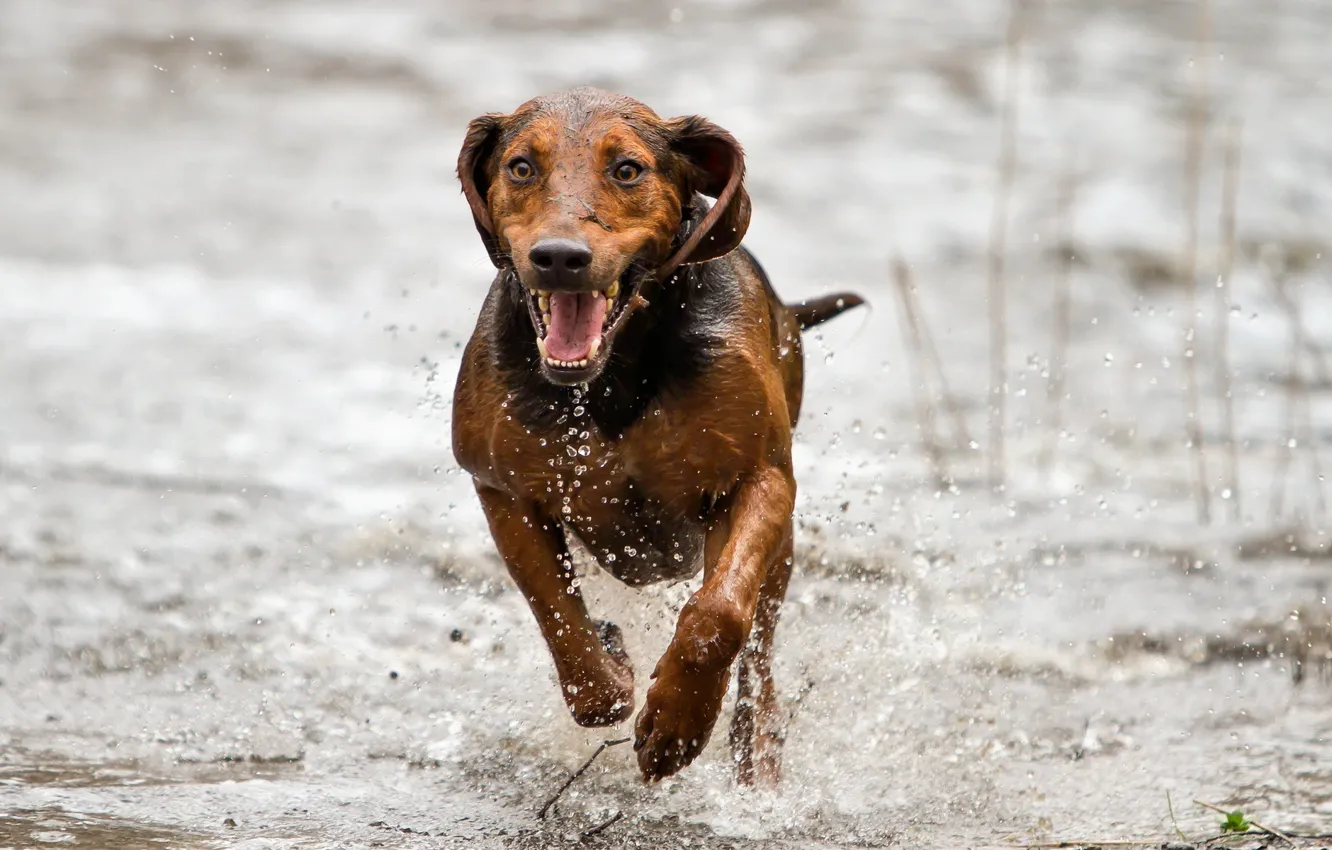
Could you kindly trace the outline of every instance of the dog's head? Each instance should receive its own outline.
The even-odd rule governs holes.
[[[697,115],[665,120],[637,100],[587,88],[531,100],[511,114],[488,114],[471,121],[458,159],[458,175],[484,244],[497,268],[512,267],[529,307],[544,376],[557,384],[589,383],[601,373],[634,299],[647,278],[668,274],[675,265],[704,262],[726,254],[740,244],[749,223],[750,202],[743,185],[743,149],[728,132]],[[695,227],[686,222],[696,192],[718,200]]]

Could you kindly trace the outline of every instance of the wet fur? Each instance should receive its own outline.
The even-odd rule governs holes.
[[[703,584],[682,609],[670,647],[658,662],[634,733],[643,779],[657,780],[689,765],[708,742],[735,659],[740,658],[739,698],[730,736],[740,782],[777,782],[782,730],[770,669],[773,631],[792,565],[794,494],[790,440],[804,394],[800,330],[862,302],[848,293],[789,308],[779,300],[766,274],[741,242],[750,217],[740,146],[724,130],[699,117],[663,120],[637,101],[586,89],[529,102],[510,116],[486,115],[471,123],[459,160],[459,173],[482,240],[499,270],[464,353],[454,397],[453,442],[457,462],[471,473],[498,550],[542,629],[570,712],[582,726],[613,725],[633,711],[633,669],[612,640],[615,630],[591,621],[573,577],[568,542],[577,537],[606,570],[631,586],[687,577],[703,568]],[[583,240],[592,248],[594,287],[620,279],[642,296],[617,330],[605,331],[607,350],[584,387],[553,382],[539,355],[522,250],[550,234]],[[644,185],[621,186],[602,176],[622,149],[651,162]],[[537,163],[544,183],[536,188],[504,177],[500,163],[516,151]],[[720,198],[710,208],[698,194]]]

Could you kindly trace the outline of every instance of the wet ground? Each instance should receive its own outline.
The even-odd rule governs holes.
[[[995,189],[1005,10],[998,2],[450,2],[104,0],[96,5],[9,0],[0,9],[0,707],[0,847],[534,847],[583,841],[593,846],[936,847],[1175,836],[1166,793],[1187,836],[1211,835],[1218,817],[1189,801],[1207,799],[1290,831],[1332,833],[1332,614],[1326,601],[1332,565],[1321,458],[1332,435],[1332,381],[1321,364],[1332,330],[1326,235],[1332,222],[1332,151],[1320,120],[1332,91],[1332,9],[1316,2],[1213,3],[1206,76],[1215,103],[1204,158],[1199,276],[1216,280],[1222,152],[1230,120],[1243,120],[1243,166],[1229,328],[1241,488],[1225,494],[1213,286],[1204,287],[1197,346],[1215,522],[1198,523],[1181,385],[1187,303],[1173,272],[1183,246],[1186,100],[1195,76],[1194,7],[1176,2],[1044,4],[1027,24],[1019,86],[1019,161],[1009,240],[1008,488],[996,497],[986,486],[985,254]],[[789,300],[839,286],[863,290],[875,306],[814,333],[798,447],[800,560],[778,642],[779,691],[792,714],[783,791],[772,796],[733,789],[721,745],[662,786],[638,785],[628,748],[610,748],[540,823],[533,813],[608,733],[580,730],[566,717],[534,625],[495,559],[473,496],[449,454],[449,393],[490,269],[450,172],[466,120],[551,89],[589,82],[637,95],[665,114],[706,113],[746,144],[755,214],[748,241]],[[938,486],[925,457],[887,259],[897,250],[907,259],[969,435],[942,434],[951,486]],[[624,625],[640,671],[662,645],[686,585],[631,594],[589,569],[593,608]],[[1075,254],[1069,380],[1057,435],[1047,395],[1059,254]],[[1065,217],[1056,202],[1071,161],[1076,193]],[[1282,290],[1297,302],[1299,373]]]

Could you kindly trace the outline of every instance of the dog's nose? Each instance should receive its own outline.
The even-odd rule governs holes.
[[[540,278],[545,289],[580,288],[588,278],[588,270],[592,260],[592,252],[586,244],[577,240],[561,238],[542,239],[530,249],[529,258]]]

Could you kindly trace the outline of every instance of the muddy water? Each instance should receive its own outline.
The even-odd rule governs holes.
[[[622,815],[593,841],[606,846],[960,846],[1026,840],[1172,836],[1166,793],[1186,834],[1201,838],[1215,823],[1191,798],[1235,805],[1288,830],[1332,832],[1332,724],[1327,677],[1330,552],[1318,447],[1332,427],[1328,380],[1307,356],[1308,387],[1288,414],[1290,329],[1269,270],[1280,263],[1316,354],[1332,332],[1325,235],[1332,220],[1332,153],[1316,120],[1328,102],[1330,12],[1320,3],[1213,4],[1214,48],[1206,53],[1217,113],[1206,150],[1199,274],[1213,280],[1226,122],[1244,120],[1239,245],[1229,318],[1241,488],[1224,499],[1212,288],[1205,288],[1198,357],[1217,523],[1197,523],[1182,418],[1182,291],[1169,280],[1183,242],[1183,122],[1194,60],[1192,8],[1179,3],[1053,4],[1030,20],[1019,82],[1020,162],[1009,234],[1008,489],[997,499],[984,488],[987,358],[983,297],[1005,23],[1000,3],[493,2],[107,2],[83,5],[10,0],[0,8],[0,773],[0,846],[353,847],[548,846]],[[467,118],[584,81],[624,90],[668,113],[704,112],[745,142],[756,213],[749,241],[788,298],[853,285],[875,303],[812,336],[806,410],[798,446],[800,563],[780,635],[776,672],[791,718],[784,789],[776,796],[736,792],[719,745],[683,776],[645,790],[624,747],[610,749],[541,823],[532,813],[602,739],[567,720],[529,615],[506,581],[446,443],[452,374],[490,275],[449,170]],[[886,258],[896,250],[910,262],[967,434],[940,423],[952,486],[936,485],[923,452]],[[688,585],[632,594],[588,568],[593,607],[624,625],[642,680]],[[1060,436],[1045,468],[1056,245],[1075,249],[1072,349]],[[1077,180],[1069,217],[1053,212],[1068,161]]]

